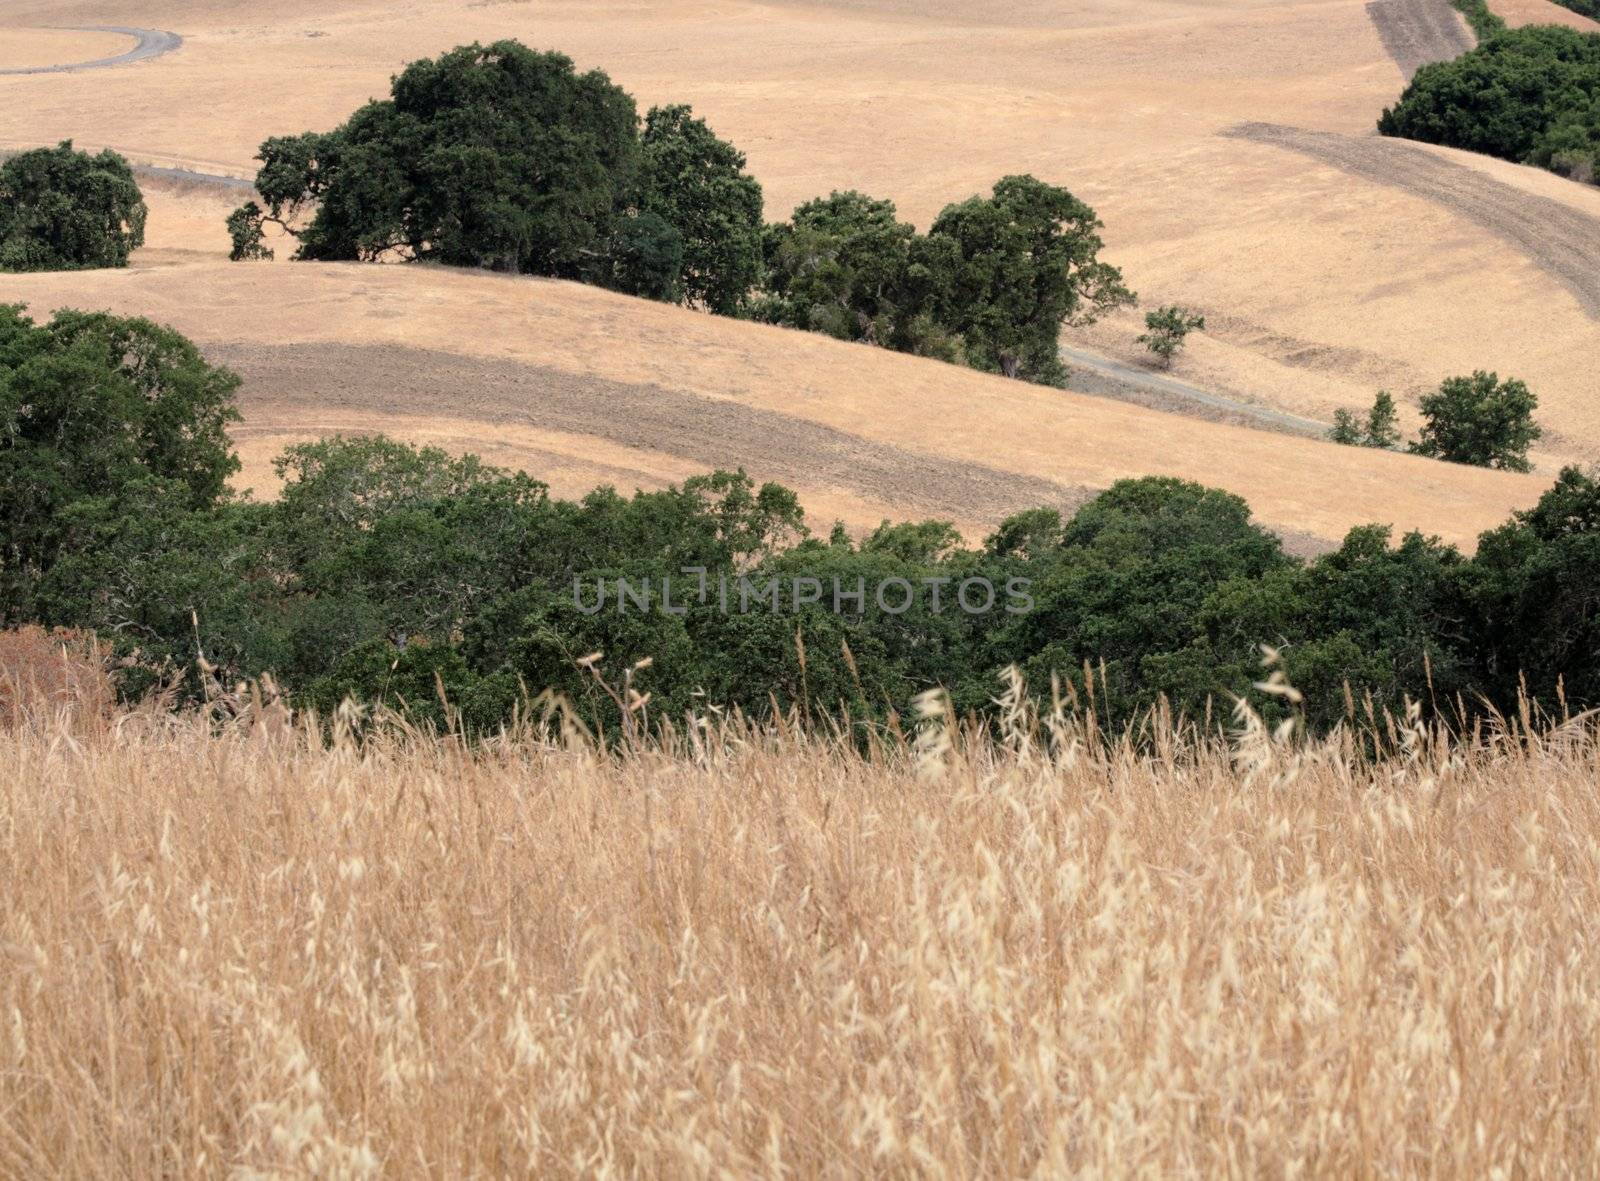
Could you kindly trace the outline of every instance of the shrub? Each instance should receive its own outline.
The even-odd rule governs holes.
[[[1424,397],[1419,405],[1426,421],[1419,441],[1410,447],[1413,453],[1452,462],[1522,472],[1530,470],[1526,451],[1543,434],[1531,417],[1538,401],[1523,382],[1508,378],[1502,383],[1496,374],[1477,371],[1471,376],[1446,379],[1437,392]]]
[[[1334,425],[1329,434],[1330,440],[1341,444],[1394,450],[1400,443],[1397,411],[1391,395],[1386,391],[1379,391],[1364,423],[1358,420],[1350,411],[1343,409],[1336,411]]]
[[[1146,345],[1147,349],[1161,361],[1164,368],[1170,368],[1176,353],[1183,348],[1188,334],[1194,330],[1204,330],[1205,318],[1181,306],[1164,306],[1146,314],[1145,321],[1147,332],[1137,337],[1138,342]]]
[[[95,156],[73,149],[69,140],[55,148],[24,151],[0,165],[0,270],[21,271],[69,270],[126,266],[131,252],[143,245],[147,209],[127,161],[108,149]]]

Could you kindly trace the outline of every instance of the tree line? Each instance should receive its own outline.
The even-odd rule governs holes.
[[[1600,33],[1587,33],[1560,26],[1534,25],[1511,29],[1485,8],[1474,21],[1481,44],[1452,61],[1429,64],[1419,69],[1395,105],[1384,111],[1378,123],[1379,133],[1459,148],[1546,168],[1589,184],[1600,180]],[[1466,6],[1470,17],[1479,6]]]
[[[1099,259],[1101,221],[1069,191],[1028,176],[1003,177],[989,194],[948,206],[925,235],[898,219],[893,202],[850,191],[806,202],[783,224],[764,223],[762,187],[746,170],[746,157],[682,105],[651,108],[641,121],[632,98],[600,71],[577,72],[570,58],[506,41],[465,47],[410,65],[393,79],[390,98],[369,102],[333,131],[270,138],[261,145],[258,195],[228,218],[235,260],[270,257],[268,226],[293,239],[296,259],[349,260],[405,259],[585,281],[624,292],[958,362],[1014,377],[1058,383],[1063,376],[1056,349],[1062,323],[1083,323],[1134,300],[1117,269]]]
[[[1569,468],[1535,507],[1482,536],[1474,556],[1415,533],[1396,541],[1382,525],[1353,529],[1335,551],[1309,561],[1292,556],[1235,495],[1166,477],[1123,481],[1076,509],[1048,505],[1014,515],[976,546],[943,521],[886,523],[859,540],[837,527],[813,533],[795,494],[736,472],[715,472],[664,490],[623,496],[608,488],[565,502],[527,475],[379,438],[337,438],[289,448],[278,461],[283,494],[267,504],[230,495],[226,484],[238,466],[227,439],[237,381],[177,334],[143,320],[64,311],[40,324],[13,306],[0,309],[0,622],[93,629],[119,657],[124,691],[136,695],[162,683],[198,693],[203,669],[227,681],[272,672],[296,703],[329,712],[347,698],[406,709],[421,721],[457,724],[487,733],[544,688],[563,692],[593,724],[615,726],[616,708],[589,671],[630,669],[655,718],[713,707],[815,711],[886,725],[923,689],[944,685],[962,711],[988,712],[996,671],[1015,664],[1039,692],[1076,696],[1114,726],[1161,702],[1201,724],[1223,725],[1232,694],[1251,694],[1261,642],[1278,647],[1314,728],[1374,718],[1411,700],[1451,717],[1514,705],[1523,687],[1553,708],[1600,706],[1600,483]],[[653,586],[651,602],[596,606],[596,587]],[[744,582],[759,589],[756,609],[730,610],[717,589]]]

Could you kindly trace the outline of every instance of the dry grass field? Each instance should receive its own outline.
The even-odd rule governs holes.
[[[1599,740],[1582,722],[1519,741],[1483,734],[1462,743],[1398,726],[1374,764],[1347,739],[1279,742],[1247,719],[1233,742],[1204,744],[1160,730],[1144,755],[1071,722],[1017,720],[1003,745],[976,743],[931,718],[916,743],[864,759],[823,738],[711,724],[667,748],[616,756],[526,733],[472,754],[450,741],[403,735],[325,744],[264,711],[218,732],[193,719],[55,708],[0,729],[0,1113],[0,1174],[11,1176],[466,1177],[1229,1176],[1566,1176],[1586,1174],[1600,1148]]]
[[[423,0],[397,5],[192,3],[16,0],[0,16],[6,59],[59,59],[42,26],[122,23],[182,33],[178,51],[118,69],[0,77],[0,149],[72,137],[84,147],[113,146],[142,163],[241,177],[265,134],[333,126],[409,60],[470,40],[513,36],[606,69],[644,103],[687,100],[748,152],[774,217],[815,194],[850,186],[893,197],[917,223],[1006,173],[1027,170],[1075,189],[1106,218],[1107,251],[1149,306],[1182,300],[1208,316],[1177,376],[1225,397],[1322,421],[1391,388],[1413,428],[1415,399],[1445,376],[1484,367],[1524,378],[1540,396],[1546,433],[1533,479],[1428,472],[1399,457],[1365,457],[1263,432],[1223,432],[1189,414],[1130,414],[1100,398],[1002,390],[988,379],[640,305],[612,304],[577,289],[417,271],[379,277],[309,276],[304,267],[225,264],[221,218],[239,193],[152,181],[149,244],[130,273],[3,279],[0,298],[154,313],[243,363],[247,484],[267,490],[266,458],[282,440],[376,424],[529,467],[566,492],[604,481],[652,487],[706,466],[702,452],[742,430],[696,412],[646,437],[510,416],[495,392],[462,392],[455,359],[528,362],[594,382],[588,418],[606,419],[608,382],[658,384],[696,400],[731,398],[781,415],[795,461],[731,444],[718,456],[803,488],[819,514],[856,525],[932,511],[981,532],[1013,503],[1011,475],[1061,486],[1063,504],[1119,475],[1171,471],[1246,494],[1268,522],[1326,543],[1353,522],[1375,519],[1463,540],[1531,498],[1561,463],[1600,456],[1591,365],[1600,325],[1588,263],[1600,238],[1600,193],[1532,169],[1425,148],[1367,149],[1372,122],[1417,62],[1460,47],[1466,33],[1442,1],[1129,0],[913,3],[908,0]],[[804,440],[817,434],[1003,473],[999,494],[979,497],[895,479],[853,487],[814,465]],[[419,363],[398,397],[350,359],[398,344],[452,355],[437,371]],[[1139,365],[1136,313],[1070,335],[1069,345]],[[1342,139],[1332,155],[1235,133],[1257,123]],[[1562,18],[1547,0],[1499,0],[1513,19]],[[282,372],[293,371],[301,400],[290,409],[282,397]]]
[[[1079,713],[1033,716],[1012,685],[994,737],[956,726],[932,699],[910,734],[858,744],[781,718],[763,727],[713,714],[621,748],[530,722],[475,746],[348,707],[323,724],[241,696],[229,718],[118,704],[94,649],[35,631],[0,635],[0,1177],[1549,1177],[1593,1174],[1600,1148],[1600,747],[1596,719],[1508,720],[1455,736],[1399,718],[1313,740],[1241,710],[1227,739],[1154,718],[1119,740]],[[1232,490],[1303,552],[1375,520],[1469,544],[1551,483],[1558,463],[1600,459],[1593,358],[1600,343],[1600,193],[1524,167],[1370,137],[1373,121],[1418,64],[1467,42],[1444,0],[405,0],[8,0],[0,14],[0,151],[69,138],[145,165],[149,242],[126,271],[0,277],[0,303],[109,309],[171,323],[243,375],[240,486],[273,494],[270,458],[287,443],[335,432],[386,432],[526,468],[569,496],[605,481],[630,490],[736,465],[799,490],[814,526],[933,516],[977,536],[1018,507],[1077,504],[1120,477],[1173,474]],[[148,168],[246,177],[264,135],[333,126],[410,59],[501,36],[566,51],[651,103],[685,100],[748,152],[772,216],[837,187],[894,197],[917,223],[1010,172],[1067,184],[1106,218],[1107,253],[1150,306],[1183,301],[1208,317],[1175,375],[1225,398],[1322,421],[1393,389],[1413,429],[1416,397],[1450,374],[1493,368],[1533,386],[1546,430],[1532,476],[1483,471],[1151,408],[1087,392],[1050,390],[810,335],[692,313],[571,284],[420,267],[227,263],[222,218],[241,192]],[[6,73],[123,53],[133,38],[72,27],[122,25],[181,33],[177,51],[108,70]],[[1138,316],[1123,313],[1066,343],[1133,365]],[[1511,21],[1580,19],[1542,0],[1491,0]]]
[[[198,262],[92,276],[98,306],[172,323],[245,376],[242,484],[266,493],[274,489],[268,460],[286,444],[317,433],[375,431],[477,451],[494,461],[527,467],[571,496],[605,479],[625,489],[737,464],[800,490],[814,523],[871,527],[886,517],[931,516],[955,520],[977,536],[1015,510],[1046,503],[1071,506],[1119,478],[1159,474],[1192,478],[1245,495],[1264,524],[1324,544],[1358,524],[1379,520],[1468,543],[1549,486],[1545,474],[1518,476],[1191,419],[1102,398],[1056,391],[803,333],[695,314],[579,285],[454,271],[352,264],[261,266]],[[82,303],[83,274],[11,276],[6,285],[35,308]],[[239,325],[243,338],[212,341],[208,324]]]

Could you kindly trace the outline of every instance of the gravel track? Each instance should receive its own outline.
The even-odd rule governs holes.
[[[129,167],[138,176],[153,180],[166,181],[205,188],[221,189],[238,192],[254,191],[254,181],[234,176],[201,172],[181,168],[138,164],[133,164]]]
[[[1072,370],[1070,389],[1131,402],[1172,413],[1186,414],[1214,421],[1319,438],[1326,436],[1330,424],[1217,394],[1164,375],[1157,374],[1081,349],[1063,346],[1059,354]]]
[[[1375,0],[1366,6],[1366,10],[1386,50],[1409,81],[1422,66],[1439,61],[1452,60],[1476,46],[1476,39],[1462,18],[1447,0]]]
[[[70,72],[113,67],[151,59],[177,50],[183,44],[183,37],[172,32],[131,27],[103,26],[72,26],[71,31],[116,33],[136,38],[135,46],[123,54],[81,63],[31,67],[0,69],[0,75],[26,75]]]
[[[1373,136],[1357,137],[1256,122],[1237,125],[1221,134],[1294,151],[1363,178],[1401,190],[1439,204],[1486,229],[1512,245],[1568,289],[1591,319],[1600,319],[1600,219],[1560,202],[1527,192],[1402,140]]]

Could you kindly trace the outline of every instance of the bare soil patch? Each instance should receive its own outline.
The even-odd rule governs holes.
[[[1376,0],[1365,7],[1385,48],[1408,80],[1424,65],[1455,58],[1475,46],[1475,38],[1462,18],[1447,0]]]
[[[1092,496],[1093,490],[865,439],[826,425],[725,399],[715,399],[653,385],[621,383],[517,362],[406,348],[325,344],[284,345],[228,344],[207,346],[208,358],[228,365],[247,380],[240,399],[247,422],[263,418],[312,424],[321,416],[352,409],[404,416],[461,416],[484,426],[511,425],[586,435],[629,448],[664,453],[704,469],[742,467],[758,479],[849,490],[872,502],[893,504],[908,516],[998,522],[1017,510],[1046,505],[1069,510]]]

